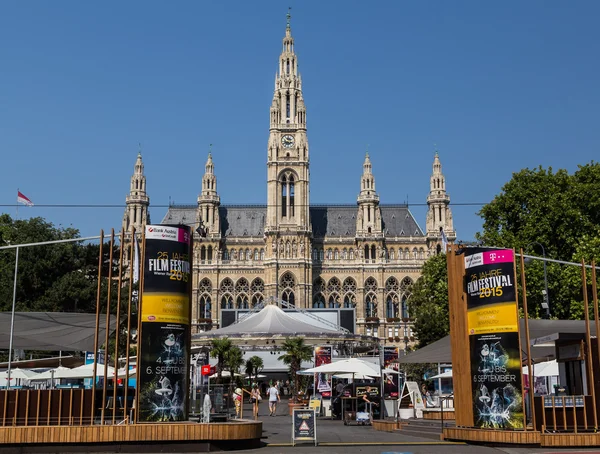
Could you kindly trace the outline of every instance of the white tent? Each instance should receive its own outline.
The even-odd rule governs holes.
[[[25,369],[15,368],[11,370],[10,379],[34,380],[38,373]],[[8,370],[0,372],[0,378],[8,379]]]
[[[556,360],[551,360],[553,361],[548,361],[539,363],[532,365],[533,369],[533,373],[534,377],[538,377],[557,376],[559,375],[559,371],[558,364]],[[527,366],[523,366],[523,374],[529,375],[529,371]]]
[[[346,360],[337,361],[301,371],[298,372],[299,374],[306,375],[317,373],[337,374],[342,373],[359,374],[371,377],[380,377],[381,374],[379,368],[375,364],[355,358],[351,358]]]
[[[72,370],[68,368],[63,366],[59,366],[59,367],[52,369],[46,371],[39,374],[34,378],[32,380],[40,381],[54,379],[52,378],[57,378],[55,374],[65,371],[70,370]]]
[[[54,376],[55,379],[69,379],[92,378],[94,375],[93,371],[94,367],[93,363],[84,365],[71,369],[57,371]],[[104,377],[105,366],[102,364],[96,364],[96,377]],[[115,372],[114,367],[108,366],[107,371],[107,378],[113,378]]]

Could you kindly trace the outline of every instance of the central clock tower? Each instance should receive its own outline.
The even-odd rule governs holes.
[[[265,224],[265,234],[267,242],[267,261],[271,261],[278,270],[285,264],[289,268],[303,268],[310,265],[310,246],[311,228],[309,214],[309,153],[306,129],[306,111],[302,91],[302,82],[298,69],[298,62],[290,25],[290,15],[288,12],[286,30],[275,79],[274,93],[270,110],[270,131],[268,145],[267,174],[267,214]],[[282,297],[278,285],[280,271],[275,271],[273,276],[274,296]],[[296,295],[296,304],[309,300],[307,294],[306,299],[302,295]],[[302,281],[306,280],[306,270],[292,272],[298,278],[297,273],[304,274]]]

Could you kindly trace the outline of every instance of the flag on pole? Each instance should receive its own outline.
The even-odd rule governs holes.
[[[445,254],[446,253],[448,242],[447,236],[446,235],[444,231],[442,226],[440,226],[440,234],[442,242],[442,250]]]
[[[18,190],[17,203],[19,203],[28,206],[34,206],[34,204],[31,200]]]

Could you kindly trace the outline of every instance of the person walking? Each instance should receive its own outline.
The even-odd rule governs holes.
[[[251,391],[251,397],[250,399],[253,406],[253,410],[254,420],[258,419],[259,402],[263,399],[262,398],[257,384],[254,384]]]
[[[271,385],[267,391],[267,395],[269,396],[269,406],[270,416],[276,416],[277,404],[280,399],[280,394],[278,389],[276,385],[274,385],[271,381]]]

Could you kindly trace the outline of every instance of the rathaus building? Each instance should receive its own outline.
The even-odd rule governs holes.
[[[410,335],[410,319],[406,307],[410,285],[419,277],[424,260],[441,249],[441,227],[450,242],[456,238],[445,181],[438,153],[434,157],[429,193],[426,199],[428,210],[423,231],[406,204],[382,204],[376,189],[375,174],[368,153],[364,159],[362,175],[356,182],[357,196],[346,205],[310,205],[309,141],[307,134],[307,106],[305,102],[297,55],[288,18],[281,54],[278,60],[273,99],[268,113],[269,125],[267,148],[267,200],[263,206],[222,204],[217,188],[218,171],[209,152],[196,205],[171,205],[162,220],[164,224],[184,224],[204,227],[204,234],[194,233],[193,254],[193,332],[220,327],[220,309],[250,308],[262,301],[276,297],[302,308],[355,307],[357,332],[387,338],[402,346]],[[148,199],[142,159],[138,154],[123,223],[126,232],[134,225],[139,231],[148,221]]]

